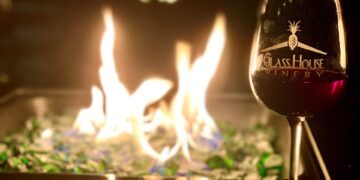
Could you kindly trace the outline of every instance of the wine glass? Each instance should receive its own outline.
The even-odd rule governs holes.
[[[347,79],[346,68],[345,33],[339,0],[264,0],[260,7],[259,19],[253,43],[250,67],[249,71],[251,88],[257,99],[269,108],[287,117],[291,130],[290,175],[289,179],[294,180],[298,179],[299,160],[302,129],[302,124],[318,113],[333,106],[341,96],[343,90]]]

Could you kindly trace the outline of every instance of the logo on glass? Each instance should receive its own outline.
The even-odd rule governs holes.
[[[313,73],[319,77],[322,75],[322,71],[324,68],[324,63],[325,57],[328,53],[321,50],[301,42],[301,40],[296,33],[301,31],[300,26],[300,21],[288,21],[289,25],[287,30],[291,32],[288,38],[288,40],[260,50],[260,53],[257,58],[258,65],[258,69],[266,69],[268,70],[267,74],[274,73],[275,76],[279,73],[286,75],[284,76],[289,76],[293,73],[290,73],[289,69],[293,69],[316,70],[312,72],[307,71],[303,71],[303,73],[298,72],[294,73],[299,77],[309,78]],[[278,72],[280,69],[287,72]],[[284,49],[282,48],[289,48],[289,50]]]
[[[293,50],[297,47],[314,52],[319,54],[326,55],[328,54],[325,52],[310,46],[298,41],[298,36],[297,38],[296,32],[301,31],[300,28],[299,23],[302,21],[299,21],[295,23],[295,20],[294,22],[288,21],[290,25],[288,31],[292,32],[291,33],[291,35],[289,37],[287,42],[280,43],[276,45],[261,50],[261,52],[265,52],[282,48],[287,46],[292,50]]]

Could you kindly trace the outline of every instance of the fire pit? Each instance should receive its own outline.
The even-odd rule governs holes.
[[[226,40],[225,29],[225,17],[221,14],[217,16],[204,53],[191,63],[191,46],[183,41],[176,41],[176,62],[178,78],[177,86],[167,79],[153,78],[144,80],[134,92],[129,92],[116,71],[113,52],[115,33],[111,11],[105,8],[103,15],[106,29],[104,33],[100,49],[101,65],[99,72],[101,86],[93,85],[90,95],[88,91],[60,90],[19,89],[0,99],[1,133],[25,125],[25,129],[11,135],[4,135],[0,145],[0,173],[0,178],[28,178],[51,179],[63,178],[88,179],[114,179],[118,177],[133,177],[150,178],[173,177],[211,178],[278,179],[286,171],[284,159],[286,152],[288,135],[286,121],[282,120],[277,121],[270,112],[257,104],[252,96],[244,94],[207,95],[207,89],[220,61]],[[58,173],[57,175],[45,174],[27,174],[28,172],[39,173]],[[73,174],[90,174],[91,175],[75,175]]]
[[[31,116],[40,115],[46,112],[51,112],[55,114],[66,114],[66,111],[70,109],[77,109],[89,103],[88,101],[89,95],[85,95],[84,91],[66,90],[35,90],[26,89],[16,91],[1,99],[1,103],[0,114],[3,116],[1,124],[6,124],[7,126],[2,126],[1,133],[8,129],[12,129],[17,127],[24,123],[24,120]],[[229,124],[233,125],[239,131],[251,128],[261,119],[268,119],[273,126],[278,131],[287,127],[283,120],[278,120],[279,117],[268,113],[267,110],[257,105],[253,97],[249,95],[239,95],[220,95],[209,98],[208,104],[209,110],[215,119],[221,117]],[[1,174],[0,176],[9,177],[28,177],[34,176],[38,178],[58,178],[65,175],[59,175],[25,174],[20,174]],[[280,152],[286,149],[286,139],[282,138],[277,138],[277,150]],[[85,179],[90,176],[76,176],[76,177]],[[94,176],[94,178],[100,178],[106,176]],[[11,121],[13,123],[3,123]],[[24,113],[15,113],[19,111]]]

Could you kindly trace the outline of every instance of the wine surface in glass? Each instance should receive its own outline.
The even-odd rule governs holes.
[[[346,75],[337,72],[322,70],[296,69],[286,68],[280,69],[260,69],[255,71],[252,76],[253,85],[257,95],[265,105],[277,112],[289,116],[310,116],[330,107],[334,105],[340,97],[346,82]]]

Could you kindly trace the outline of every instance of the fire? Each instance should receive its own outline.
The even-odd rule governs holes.
[[[95,134],[96,132],[96,127],[100,127],[103,123],[104,118],[103,105],[103,96],[99,88],[95,86],[93,86],[91,91],[92,95],[92,103],[89,108],[83,109],[80,111],[74,125],[75,128],[79,130],[79,132],[86,134]]]
[[[168,92],[173,86],[173,82],[166,80],[157,78],[147,79],[132,93],[127,90],[126,86],[122,83],[116,70],[114,54],[115,29],[110,8],[103,11],[103,16],[105,24],[105,31],[103,35],[100,49],[101,55],[101,66],[99,70],[99,74],[102,90],[96,86],[92,86],[92,102],[89,108],[81,109],[73,126],[80,133],[96,136],[96,142],[100,142],[115,138],[125,133],[133,136],[136,140],[140,148],[147,154],[157,160],[158,163],[163,163],[181,151],[187,160],[191,162],[191,158],[190,149],[201,150],[213,150],[221,141],[221,137],[217,127],[213,119],[206,110],[206,93],[210,82],[215,73],[220,60],[225,43],[225,18],[222,14],[217,16],[204,54],[201,56],[191,65],[191,46],[185,42],[180,41],[176,43],[176,48],[177,72],[179,81],[177,92],[169,106],[163,102],[154,110],[150,111],[146,111],[148,106],[160,101]],[[172,144],[165,145],[159,153],[151,144],[150,140],[150,135],[156,133],[159,127],[166,129],[172,129],[177,140]]]

